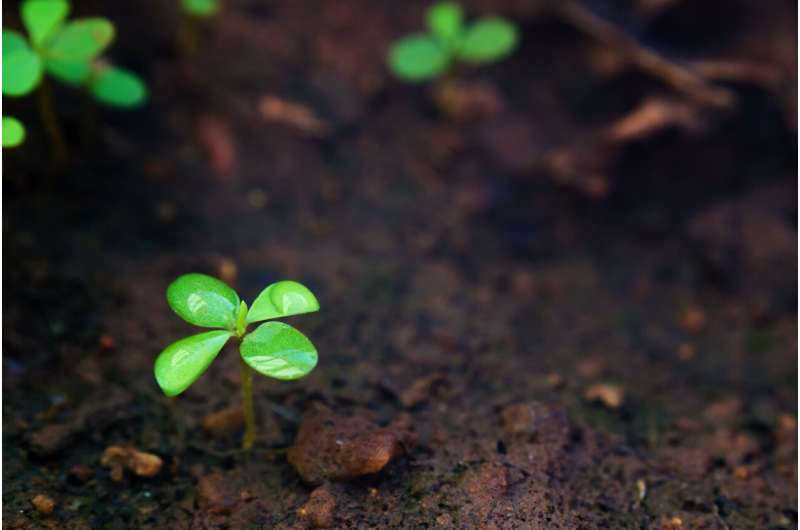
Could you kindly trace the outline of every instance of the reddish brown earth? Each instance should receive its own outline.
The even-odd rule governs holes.
[[[623,61],[620,50],[605,47],[526,0],[465,2],[470,13],[499,12],[519,21],[523,44],[511,58],[433,90],[399,84],[388,75],[382,59],[391,40],[419,27],[424,2],[233,1],[203,29],[199,52],[187,58],[176,51],[177,15],[166,2],[85,2],[76,11],[109,16],[120,26],[113,57],[150,80],[153,100],[141,111],[86,114],[76,93],[59,89],[56,100],[73,149],[70,167],[58,176],[48,172],[48,148],[31,101],[9,99],[8,108],[31,125],[27,145],[4,153],[3,528],[106,529],[147,528],[366,528],[695,529],[797,528],[797,344],[796,5],[790,2],[662,2],[588,2],[584,3],[646,44],[693,65],[736,98],[729,109],[710,108]],[[192,331],[167,308],[163,290],[175,276],[191,270],[222,276],[250,301],[267,283],[288,277],[304,282],[320,297],[322,312],[291,319],[320,349],[320,366],[306,379],[289,383],[257,378],[258,441],[249,455],[237,451],[241,434],[236,351],[228,349],[195,385],[173,402],[159,394],[151,366],[161,348]],[[13,8],[6,6],[6,26],[19,27]]]

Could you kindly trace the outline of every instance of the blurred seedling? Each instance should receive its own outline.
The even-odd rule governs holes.
[[[203,22],[215,16],[221,10],[221,0],[180,0],[181,10],[184,16],[182,18],[178,33],[178,45],[182,54],[186,57],[191,57],[197,52],[199,45],[201,39],[199,35],[201,26]]]
[[[29,38],[16,31],[4,28],[2,37],[3,75],[2,92],[4,96],[23,97],[38,89],[40,110],[44,124],[51,140],[57,161],[61,163],[66,160],[66,144],[53,107],[50,85],[44,73],[67,85],[84,88],[95,100],[114,107],[129,108],[142,104],[147,99],[147,88],[143,81],[132,72],[119,68],[100,58],[100,54],[112,43],[115,35],[114,25],[107,19],[100,17],[90,17],[67,20],[71,7],[68,0],[24,0],[21,5],[21,18]],[[15,118],[3,118],[3,147],[11,147],[21,144],[25,137],[25,127]]]
[[[514,51],[518,43],[518,31],[516,25],[506,19],[496,16],[481,18],[465,24],[463,10],[457,2],[445,1],[434,4],[427,9],[425,20],[428,31],[424,33],[415,33],[402,38],[393,44],[388,55],[388,64],[395,76],[404,81],[416,83],[440,79],[450,73],[459,65],[477,66],[494,63],[504,58]]]
[[[242,447],[246,450],[253,446],[256,434],[252,376],[253,372],[280,380],[294,380],[304,377],[315,368],[318,358],[317,351],[308,338],[288,324],[276,321],[266,322],[248,333],[248,326],[263,321],[318,311],[319,303],[309,289],[297,282],[285,280],[267,286],[256,298],[249,309],[234,290],[222,281],[203,274],[192,273],[180,276],[167,288],[167,301],[172,310],[184,320],[197,326],[217,329],[184,338],[166,347],[156,359],[154,368],[156,381],[166,396],[178,396],[201,376],[231,338],[239,342],[241,377],[241,393],[245,423],[245,429]]]

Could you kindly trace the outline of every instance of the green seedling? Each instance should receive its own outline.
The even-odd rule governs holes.
[[[115,30],[111,21],[101,17],[80,18],[66,21],[71,6],[68,0],[24,0],[21,5],[21,18],[28,34],[28,38],[13,30],[4,29],[2,34],[3,78],[2,92],[4,96],[17,97],[26,96],[38,87],[40,95],[40,110],[56,151],[65,150],[64,140],[56,119],[45,74],[71,86],[83,87],[98,101],[116,107],[136,107],[147,99],[147,87],[139,77],[100,58],[101,53],[113,42]],[[3,118],[3,147],[17,145],[25,138],[24,126],[16,120],[8,122]]]
[[[181,5],[184,12],[190,16],[201,17],[209,17],[217,14],[220,8],[220,0],[181,0]]]
[[[248,326],[261,321],[318,311],[319,303],[310,290],[296,281],[282,281],[269,285],[256,298],[249,309],[234,290],[223,282],[207,275],[194,273],[179,276],[167,289],[167,301],[172,310],[184,320],[196,326],[217,329],[184,338],[166,347],[156,359],[154,368],[156,381],[166,396],[178,396],[201,376],[229,340],[234,339],[239,342],[241,373],[241,391],[246,425],[243,442],[243,449],[251,449],[255,440],[255,421],[252,392],[252,372],[281,380],[293,380],[305,377],[317,364],[318,354],[310,340],[293,327],[281,322],[265,322],[249,333]]]
[[[481,65],[496,62],[513,52],[518,43],[518,29],[513,23],[503,18],[494,16],[479,19],[469,24],[465,24],[462,7],[456,2],[445,1],[437,3],[428,8],[425,19],[428,32],[408,35],[393,44],[389,52],[388,63],[391,70],[399,79],[410,82],[422,82],[440,78],[451,70],[456,64]]]
[[[216,15],[221,9],[221,0],[180,0],[181,9],[185,16],[181,20],[177,35],[177,43],[180,51],[184,57],[193,57],[197,52],[202,39],[201,34],[205,20],[209,19]]]

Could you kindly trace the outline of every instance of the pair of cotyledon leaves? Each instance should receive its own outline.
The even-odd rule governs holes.
[[[507,20],[500,17],[490,17],[482,18],[470,24],[465,24],[463,11],[460,5],[454,2],[440,2],[430,7],[426,13],[426,22],[429,32],[410,35],[393,44],[389,54],[389,65],[393,72],[400,78],[407,81],[418,82],[434,79],[444,73],[455,60],[472,64],[483,64],[496,61],[506,56],[514,50],[518,41],[517,27]]]
[[[167,288],[167,300],[174,312],[189,323],[202,327],[222,328],[187,337],[172,344],[162,351],[155,363],[155,377],[163,392],[170,397],[180,394],[202,375],[230,338],[236,335],[242,336],[247,325],[261,321],[318,311],[319,303],[313,294],[302,284],[292,281],[281,281],[270,285],[261,292],[249,309],[234,290],[221,281],[206,275],[193,273],[180,276]],[[317,364],[317,352],[310,340],[297,330],[283,322],[266,322],[244,336],[240,346],[240,353],[244,361],[259,374],[283,380],[298,379],[308,374]]]
[[[66,84],[77,86],[86,86],[96,99],[107,104],[119,107],[131,107],[141,104],[147,97],[147,88],[136,74],[95,59],[112,43],[115,32],[112,23],[105,18],[97,17],[84,18],[66,21],[70,8],[69,0],[24,0],[21,6],[21,18],[29,36],[29,40],[16,31],[3,29],[2,38],[2,91],[4,95],[17,97],[26,95],[39,85],[45,72]],[[16,146],[24,140],[24,128],[20,122],[13,118],[3,120],[3,147]]]

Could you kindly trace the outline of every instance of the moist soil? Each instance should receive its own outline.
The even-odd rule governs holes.
[[[687,61],[721,57],[775,68],[783,77],[771,84],[743,76],[717,82],[735,95],[736,103],[725,111],[703,107],[655,77],[528,1],[465,2],[470,13],[505,13],[521,24],[522,45],[508,61],[461,73],[455,100],[391,79],[383,62],[390,41],[420,27],[424,2],[230,1],[218,17],[189,29],[197,47],[178,42],[179,16],[170,2],[82,2],[76,12],[109,16],[119,27],[111,58],[146,77],[153,93],[147,107],[132,112],[95,108],[73,90],[57,89],[55,98],[71,150],[68,166],[55,172],[33,100],[8,100],[7,107],[30,125],[26,145],[3,153],[3,527],[61,529],[330,528],[733,529],[797,527],[797,345],[796,4],[666,2],[660,12],[642,2],[585,2],[588,6],[646,44]],[[319,366],[299,382],[255,378],[258,436],[254,450],[240,453],[239,360],[230,346],[187,392],[170,401],[156,387],[151,368],[160,349],[194,330],[167,307],[164,288],[179,274],[194,271],[223,277],[249,302],[270,282],[291,277],[308,285],[321,301],[321,312],[290,319],[319,348]],[[665,119],[612,145],[598,138],[652,96],[681,105],[688,120]],[[133,450],[158,469],[110,464],[110,455]],[[5,6],[6,26],[19,27],[16,8]]]

